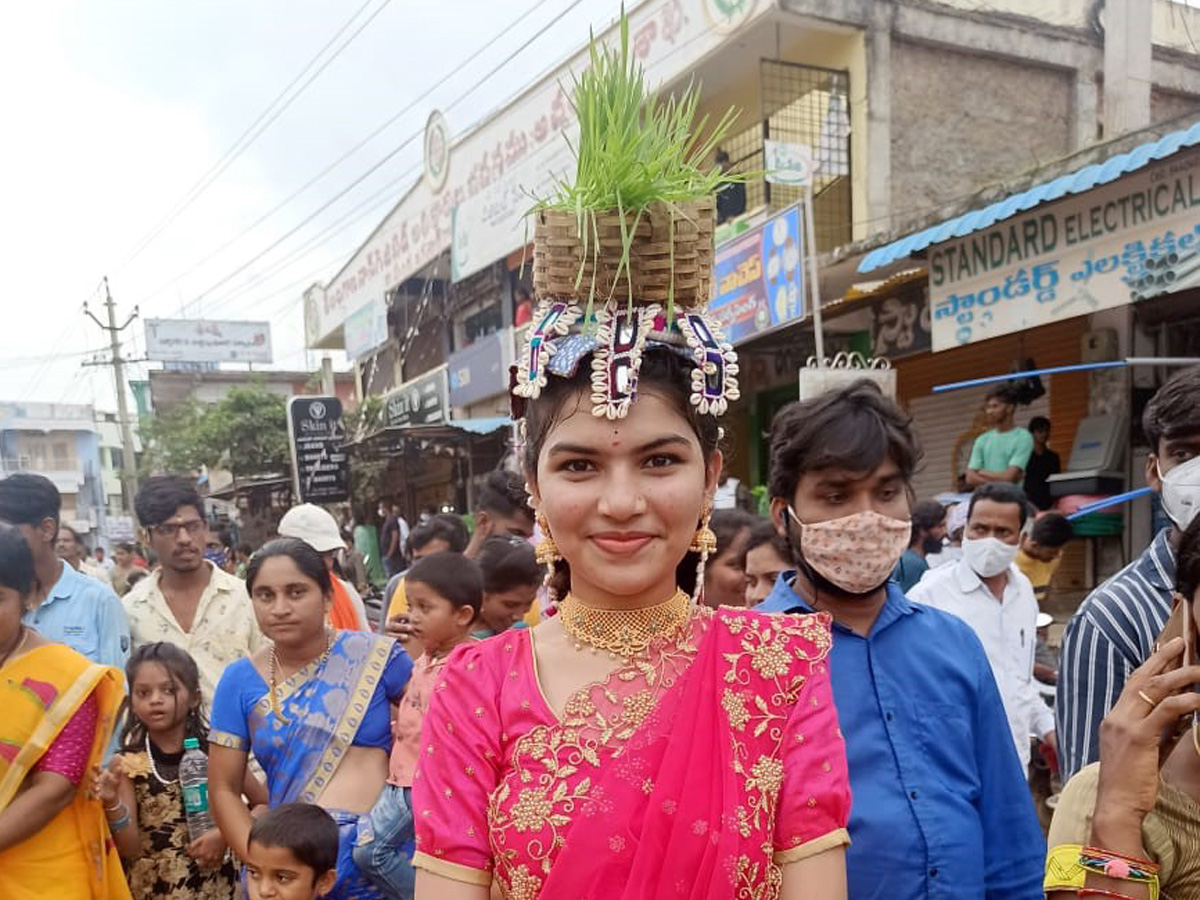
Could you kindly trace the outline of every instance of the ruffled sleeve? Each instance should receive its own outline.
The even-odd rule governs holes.
[[[497,785],[502,761],[499,704],[500,681],[488,659],[487,643],[471,643],[459,647],[445,663],[424,721],[420,759],[413,783],[413,807],[417,848],[412,865],[456,881],[480,885],[491,884],[493,864],[488,842],[487,811],[489,797]]]
[[[781,754],[785,773],[777,813],[774,840],[774,861],[780,865],[806,858],[832,848],[849,844],[848,823],[850,808],[850,791],[845,749],[833,699],[826,643],[818,650],[803,636],[791,635],[799,654],[810,659],[804,681],[786,724]],[[805,631],[824,621],[824,628],[828,629],[827,616],[805,616]]]

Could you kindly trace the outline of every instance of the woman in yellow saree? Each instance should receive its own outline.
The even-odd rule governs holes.
[[[32,559],[23,534],[15,528],[0,525],[0,865],[0,899],[15,900],[129,900],[130,894],[110,835],[102,805],[85,787],[92,767],[100,763],[111,736],[115,716],[125,692],[119,671],[95,664],[65,646],[48,642],[20,621],[34,584]]]

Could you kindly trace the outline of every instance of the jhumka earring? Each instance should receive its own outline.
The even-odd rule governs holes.
[[[703,589],[706,564],[709,556],[716,551],[717,539],[710,526],[710,522],[713,509],[711,501],[706,500],[703,509],[698,528],[689,546],[689,551],[699,554],[696,573],[696,584],[693,593],[693,601],[699,603]]]
[[[546,573],[543,584],[553,596],[551,584],[555,574],[555,565],[562,557],[550,531],[548,521],[543,513],[538,513],[536,518],[538,526],[542,536],[535,549],[535,556],[538,564],[545,567]],[[551,602],[555,599],[552,595]]]

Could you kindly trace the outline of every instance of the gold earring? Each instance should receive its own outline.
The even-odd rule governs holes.
[[[544,514],[538,513],[537,518],[538,527],[542,534],[542,538],[536,546],[535,553],[538,564],[552,569],[555,563],[562,558],[558,548],[550,532],[548,522]]]
[[[709,524],[712,513],[712,506],[711,502],[706,501],[697,530],[689,546],[689,551],[700,554],[704,559],[716,551],[717,539]]]

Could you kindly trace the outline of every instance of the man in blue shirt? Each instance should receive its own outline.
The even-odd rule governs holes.
[[[792,548],[798,570],[781,574],[772,594],[756,609],[768,612],[828,611],[834,619],[831,670],[834,696],[846,744],[853,800],[847,866],[850,900],[969,900],[1040,900],[1045,845],[986,654],[968,625],[948,614],[910,602],[888,575],[908,543],[912,474],[920,458],[907,417],[869,381],[784,408],[772,425],[770,491],[773,520]]]
[[[0,481],[0,521],[19,528],[30,546],[38,578],[33,607],[22,619],[48,640],[65,644],[94,662],[123,669],[130,653],[129,627],[122,605],[110,586],[76,571],[57,556],[55,546],[59,525],[61,498],[54,484],[43,476],[30,473],[16,473]]]

